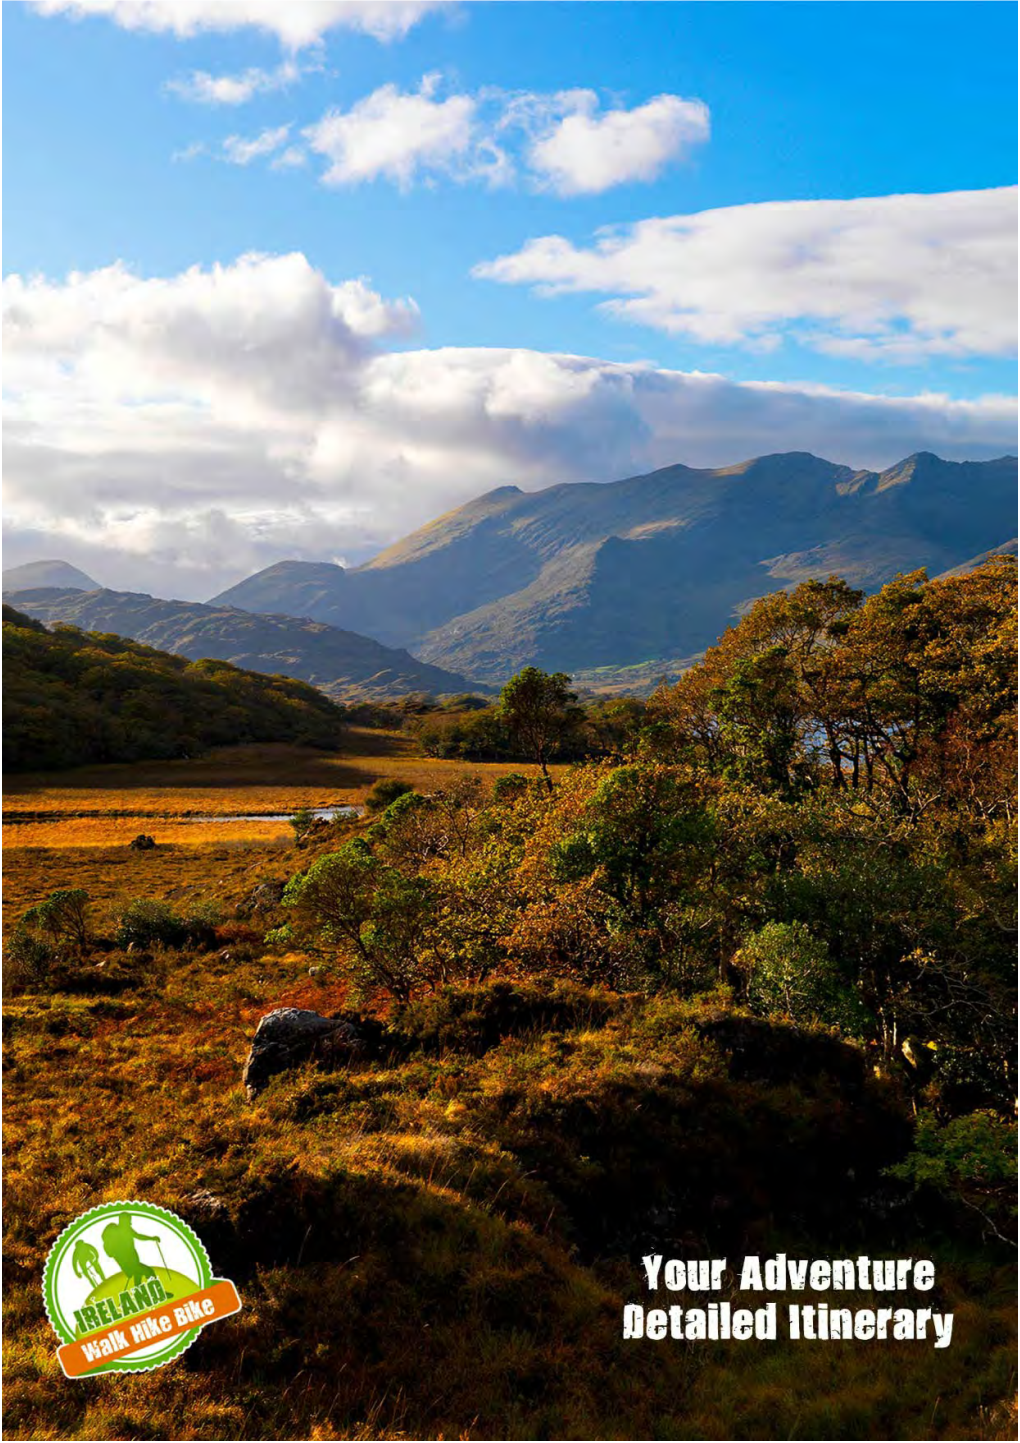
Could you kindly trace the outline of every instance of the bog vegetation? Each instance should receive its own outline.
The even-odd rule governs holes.
[[[522,672],[494,704],[459,704],[456,726],[486,726],[522,763],[492,784],[464,775],[412,787],[387,777],[362,820],[296,820],[293,852],[247,853],[224,884],[159,890],[159,851],[131,864],[153,879],[147,894],[100,903],[55,870],[8,937],[10,1039],[8,1205],[11,1300],[8,1431],[11,1437],[1013,1437],[1015,1158],[1015,565],[999,558],[960,578],[901,577],[868,599],[835,578],[760,600],[682,680],[643,703],[579,706],[564,677]],[[621,1341],[620,1306],[639,1297],[640,1255],[721,1256],[784,1250],[796,1256],[868,1254],[935,1258],[943,1302],[957,1311],[953,1347],[941,1354],[909,1344],[684,1348]],[[92,1201],[140,1195],[187,1215],[247,1303],[237,1322],[208,1330],[181,1363],[101,1393],[67,1389],[55,1367],[37,1292],[42,1255],[62,1225]],[[286,1070],[250,1105],[238,1085],[245,1043],[262,1013],[282,1004],[358,1012],[374,1042],[361,1063]],[[100,1088],[117,1113],[117,1132],[80,1109]],[[423,744],[454,714],[434,707],[416,713]]]

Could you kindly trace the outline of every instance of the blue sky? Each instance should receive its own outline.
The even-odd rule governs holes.
[[[236,4],[227,30],[211,0],[140,7],[129,0],[5,4],[6,261],[17,366],[9,394],[9,556],[62,554],[133,582],[152,567],[187,591],[286,553],[357,559],[441,509],[497,484],[604,478],[675,459],[718,465],[751,449],[822,449],[858,465],[888,464],[902,445],[979,456],[1012,448],[1011,225],[1015,184],[1016,8],[1008,3],[532,3],[410,4],[398,24],[367,4],[321,6],[301,35],[257,26],[272,6]],[[271,386],[274,359],[294,375],[314,353],[324,367],[283,405]],[[270,273],[236,266],[250,253],[305,261]],[[497,375],[476,348],[515,354]],[[183,278],[218,265],[227,278],[210,286]],[[242,103],[222,103],[229,79],[252,92]],[[598,371],[548,359],[565,354],[596,359]],[[425,126],[436,125],[433,148],[414,150]],[[685,379],[705,372],[720,378],[715,389]],[[380,444],[403,427],[398,451]],[[61,434],[41,434],[59,411]]]

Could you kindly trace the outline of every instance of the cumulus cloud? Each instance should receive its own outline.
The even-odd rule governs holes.
[[[616,109],[598,114],[598,97],[591,91],[578,93],[577,107],[531,143],[527,158],[530,169],[561,195],[597,194],[624,182],[654,180],[666,165],[709,137],[709,110],[703,102],[665,93],[632,110]]]
[[[507,92],[490,88],[474,93],[441,94],[442,77],[436,73],[425,76],[416,91],[403,92],[394,84],[384,85],[346,110],[334,109],[303,132],[312,151],[326,158],[323,183],[336,187],[385,178],[406,189],[416,181],[434,182],[437,176],[460,183],[480,181],[499,186],[521,178],[534,187],[565,195],[599,193],[622,183],[653,180],[666,165],[709,136],[709,114],[703,102],[664,94],[632,110],[616,109],[602,113],[596,92],[583,89],[547,93]]]
[[[119,263],[87,274],[73,273],[63,284],[14,275],[3,280],[4,332],[9,351],[6,384],[23,395],[46,396],[49,384],[66,384],[69,402],[75,393],[91,405],[177,401],[191,406],[221,407],[232,415],[320,409],[342,393],[381,339],[411,335],[419,317],[413,300],[384,301],[362,278],[332,285],[300,253],[273,257],[249,253],[230,266],[194,267],[172,278],[141,279]]]
[[[327,166],[322,178],[326,185],[350,184],[385,177],[406,188],[417,175],[441,173],[465,175],[472,167],[471,155],[476,149],[476,100],[464,94],[437,99],[438,75],[426,75],[416,93],[401,93],[394,84],[384,85],[346,111],[334,109],[304,132],[311,149],[326,158]]]
[[[286,60],[270,71],[257,67],[252,67],[240,73],[215,76],[208,72],[196,70],[167,82],[166,90],[184,100],[212,106],[237,106],[248,102],[256,96],[287,88],[298,80],[306,67],[299,67],[293,60]]]
[[[450,0],[29,0],[34,9],[45,15],[68,15],[72,17],[105,16],[124,29],[172,34],[183,39],[204,32],[254,28],[275,35],[286,48],[294,50],[319,42],[328,31],[341,28],[364,32],[383,42],[401,38],[429,12],[448,7]]]
[[[308,154],[299,146],[288,146],[275,157],[271,164],[271,168],[275,170],[291,170],[305,167],[308,162]]]
[[[602,232],[592,246],[579,247],[557,234],[531,240],[520,251],[477,266],[474,275],[502,282],[533,285],[543,294],[586,292],[608,296],[602,308],[618,317],[711,344],[773,346],[788,336],[819,350],[906,362],[927,355],[1002,355],[1016,347],[1016,187],[978,191],[838,200],[759,203],[649,220]]]
[[[8,562],[60,555],[112,585],[201,599],[258,567],[287,556],[356,561],[450,507],[506,482],[532,488],[560,482],[606,480],[675,462],[715,466],[783,449],[806,449],[855,466],[884,466],[919,448],[958,458],[1002,454],[1015,444],[1017,406],[1009,397],[959,401],[936,395],[894,398],[792,385],[738,384],[722,377],[520,349],[403,349],[418,317],[413,301],[384,299],[364,279],[332,283],[300,256],[247,256],[229,265],[146,279],[119,265],[57,281],[11,277],[4,285]]]
[[[271,169],[284,170],[302,167],[308,163],[308,154],[300,144],[290,145],[288,141],[292,126],[289,122],[277,127],[268,127],[250,136],[231,134],[214,146],[205,142],[195,142],[171,155],[174,162],[189,162],[205,157],[235,166],[246,167],[258,160],[268,160]]]

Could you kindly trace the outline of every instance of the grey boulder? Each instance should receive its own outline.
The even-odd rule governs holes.
[[[246,1061],[242,1078],[249,1100],[253,1100],[265,1088],[272,1076],[312,1058],[340,1063],[353,1060],[364,1052],[365,1043],[358,1028],[349,1021],[338,1018],[327,1018],[311,1010],[288,1007],[274,1010],[261,1018]]]

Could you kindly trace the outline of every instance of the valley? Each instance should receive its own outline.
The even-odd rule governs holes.
[[[118,633],[190,658],[216,657],[240,666],[307,680],[337,699],[385,699],[415,690],[447,695],[473,689],[489,693],[525,665],[567,671],[596,693],[648,695],[663,674],[674,678],[762,595],[835,574],[871,593],[898,574],[925,568],[931,577],[978,564],[985,554],[1015,552],[1017,460],[950,462],[922,452],[876,473],[793,451],[710,470],[679,465],[612,483],[562,485],[531,492],[505,485],[435,520],[354,569],[320,561],[282,560],[200,604],[103,589],[79,591],[54,562],[41,572],[19,567],[4,581],[5,599],[35,619]],[[41,579],[52,584],[27,590],[24,583]]]

